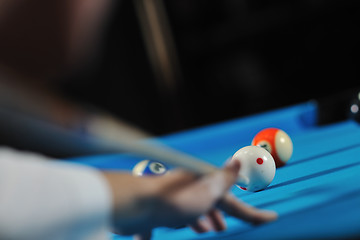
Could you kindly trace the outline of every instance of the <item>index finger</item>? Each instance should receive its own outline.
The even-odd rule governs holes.
[[[261,210],[251,206],[239,200],[229,193],[227,193],[217,204],[218,208],[222,210],[228,214],[239,219],[249,222],[255,225],[273,221],[277,219],[278,216],[276,212],[273,211]]]

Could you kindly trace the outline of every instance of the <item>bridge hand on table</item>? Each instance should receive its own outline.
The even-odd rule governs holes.
[[[136,235],[136,239],[151,239],[151,229],[162,226],[174,228],[184,225],[188,225],[196,232],[200,233],[212,230],[217,231],[221,231],[226,229],[224,219],[220,211],[221,210],[230,215],[253,224],[259,224],[275,220],[277,216],[276,212],[259,210],[240,201],[233,196],[228,192],[229,188],[235,183],[240,166],[236,160],[235,162],[213,173],[199,177],[191,173],[179,170],[173,172],[162,176],[137,178],[127,174],[112,172],[105,172],[104,174],[110,185],[113,195],[113,220],[114,232],[123,235]]]

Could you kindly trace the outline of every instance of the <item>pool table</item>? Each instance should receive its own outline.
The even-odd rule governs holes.
[[[308,102],[301,104],[263,113],[206,126],[160,137],[158,140],[172,147],[200,158],[219,167],[240,148],[250,144],[253,137],[259,131],[268,127],[276,127],[285,130],[293,140],[294,150],[292,157],[284,167],[277,169],[274,180],[265,190],[253,193],[242,190],[234,186],[231,190],[238,198],[259,208],[275,210],[279,215],[279,219],[274,222],[259,226],[254,226],[225,215],[228,229],[220,233],[214,233],[196,234],[187,228],[177,229],[157,228],[153,234],[153,239],[297,239],[360,238],[360,125],[352,120],[348,120],[321,126],[317,126],[317,102]],[[93,166],[102,169],[115,169],[130,170],[141,159],[127,154],[111,154],[84,157],[72,159],[72,161]],[[112,235],[113,239],[128,239],[129,237]]]

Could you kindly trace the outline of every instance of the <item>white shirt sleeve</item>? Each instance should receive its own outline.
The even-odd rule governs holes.
[[[38,240],[42,239],[51,240],[98,240],[109,239],[108,229],[110,224],[111,208],[111,196],[110,189],[102,175],[96,170],[90,167],[47,159],[43,156],[29,153],[22,153],[6,148],[0,148],[0,239],[33,240]]]

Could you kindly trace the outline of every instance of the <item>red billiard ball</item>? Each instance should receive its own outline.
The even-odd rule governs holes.
[[[276,128],[268,128],[261,131],[254,137],[252,141],[252,145],[259,146],[264,148],[273,156],[277,168],[284,166],[291,157],[293,152],[293,144],[291,139],[287,133],[280,129]]]

